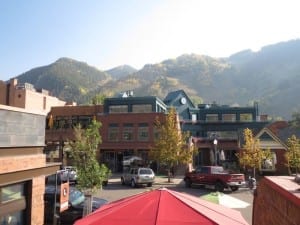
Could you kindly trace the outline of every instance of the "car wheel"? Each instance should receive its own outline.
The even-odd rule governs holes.
[[[131,182],[131,186],[132,188],[136,187],[136,184],[134,180],[132,178]]]
[[[148,183],[147,185],[148,187],[152,187],[152,183]]]
[[[237,186],[232,186],[230,187],[232,191],[236,191],[240,188]]]
[[[192,181],[190,179],[186,179],[185,182],[185,187],[190,188],[191,188],[192,185]]]
[[[121,184],[124,185],[125,185],[125,181],[123,177],[121,177]]]
[[[215,190],[219,192],[223,192],[225,187],[224,186],[222,182],[218,181],[215,185]]]

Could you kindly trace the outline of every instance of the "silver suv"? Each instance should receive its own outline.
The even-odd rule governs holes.
[[[130,186],[132,187],[136,187],[139,185],[145,184],[149,187],[151,187],[155,180],[155,175],[152,169],[148,168],[130,168],[126,173],[125,171],[121,177],[121,182],[123,185],[128,184],[132,185]]]

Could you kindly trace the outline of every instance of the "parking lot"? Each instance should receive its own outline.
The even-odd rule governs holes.
[[[103,187],[103,190],[99,191],[96,195],[109,201],[114,201],[129,196],[146,191],[163,187],[177,191],[187,193],[197,197],[203,196],[213,192],[214,193],[213,189],[202,188],[195,186],[191,188],[186,188],[183,181],[182,177],[176,177],[172,179],[171,183],[168,183],[167,177],[156,177],[155,183],[152,187],[140,186],[142,187],[133,188],[126,185],[122,185],[120,179],[121,175],[115,174],[109,179],[109,182],[107,186]],[[252,224],[252,210],[253,196],[253,192],[247,188],[242,188],[239,190],[234,192],[228,191],[223,192],[228,198],[228,203],[232,203],[236,202],[236,205],[232,206],[237,210],[241,212],[243,216],[249,224]]]

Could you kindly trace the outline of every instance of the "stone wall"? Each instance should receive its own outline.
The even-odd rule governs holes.
[[[0,147],[13,147],[36,146],[44,146],[45,142],[45,115],[40,114],[28,113],[27,111],[23,110],[16,111],[14,107],[4,106],[0,105]]]

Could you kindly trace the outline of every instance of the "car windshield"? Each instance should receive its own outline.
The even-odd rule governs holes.
[[[70,192],[69,200],[72,206],[73,205],[77,205],[82,203],[83,201],[84,203],[85,198],[83,193],[78,190],[74,189],[71,189]]]
[[[148,175],[152,174],[152,171],[149,169],[141,169],[140,172],[140,174],[148,174]]]
[[[212,173],[216,173],[214,174],[221,173],[226,173],[226,172],[223,167],[212,167]]]

